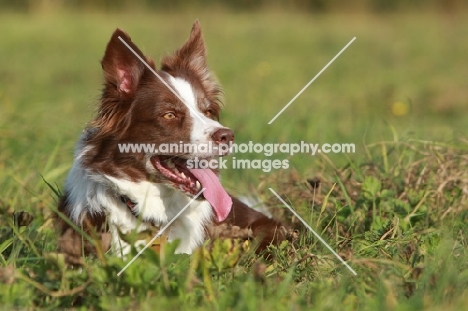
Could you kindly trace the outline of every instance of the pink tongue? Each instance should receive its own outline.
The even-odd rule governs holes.
[[[205,188],[203,195],[210,203],[215,212],[216,215],[219,222],[223,221],[228,215],[231,209],[232,203],[232,199],[224,189],[221,184],[218,177],[214,173],[211,169],[189,169],[192,174],[199,180],[203,188]]]

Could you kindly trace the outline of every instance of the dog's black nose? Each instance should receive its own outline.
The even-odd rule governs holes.
[[[234,141],[234,134],[232,130],[227,128],[220,128],[213,133],[211,137],[216,144],[229,144],[229,143]]]

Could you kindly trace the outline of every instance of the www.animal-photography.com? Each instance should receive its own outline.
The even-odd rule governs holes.
[[[82,1],[0,1],[1,58],[0,85],[0,310],[463,310],[468,302],[468,69],[466,30],[468,26],[468,6],[461,0],[396,1],[358,0],[348,3],[336,0],[252,1],[164,1],[156,0]]]

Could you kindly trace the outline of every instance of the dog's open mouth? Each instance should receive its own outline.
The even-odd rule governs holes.
[[[211,205],[219,222],[223,221],[229,214],[232,204],[232,200],[222,186],[217,175],[209,168],[203,169],[187,167],[187,160],[174,156],[153,156],[151,159],[153,166],[165,177],[171,182],[174,187],[189,195],[193,196],[199,193],[203,188],[205,189],[201,196],[203,196]]]
[[[173,183],[175,187],[179,188],[182,191],[188,193],[186,194],[195,195],[201,191],[202,187],[200,182],[190,171],[187,167],[186,160],[179,157],[169,156],[153,156],[151,160],[154,167]]]

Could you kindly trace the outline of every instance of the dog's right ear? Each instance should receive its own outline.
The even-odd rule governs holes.
[[[120,95],[125,97],[129,96],[131,97],[135,92],[142,76],[145,71],[145,65],[132,51],[132,50],[136,53],[150,65],[154,70],[154,62],[150,59],[145,57],[135,44],[131,40],[130,36],[120,29],[116,29],[111,38],[107,46],[104,57],[101,62],[107,86],[115,87],[115,89]]]

